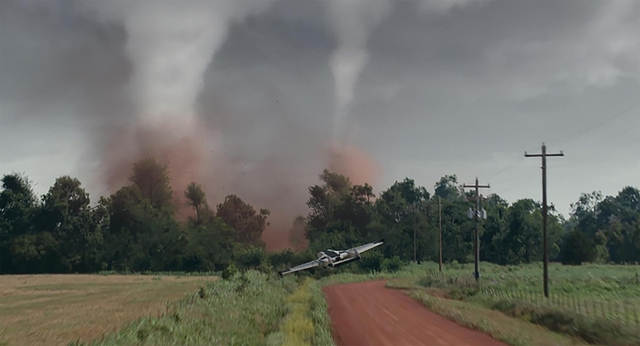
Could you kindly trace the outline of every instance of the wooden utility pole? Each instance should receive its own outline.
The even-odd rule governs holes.
[[[547,299],[549,297],[548,280],[548,262],[547,239],[547,206],[546,161],[546,157],[564,156],[561,150],[559,154],[548,154],[546,151],[546,147],[543,142],[541,150],[541,154],[527,154],[525,150],[525,157],[542,157],[542,174],[543,216],[543,272],[544,294]]]
[[[416,238],[417,240],[416,231],[416,206],[414,202],[414,215],[413,219],[414,223],[413,227],[414,233],[414,262],[417,263],[417,245]]]
[[[463,188],[475,188],[475,270],[474,274],[476,281],[479,281],[480,274],[479,273],[479,235],[478,230],[479,208],[479,200],[480,202],[479,188],[490,188],[489,184],[485,185],[479,185],[477,176],[476,178],[475,183],[476,184],[472,185],[463,184]]]
[[[443,256],[442,247],[442,224],[441,203],[441,198],[442,197],[438,196],[438,203],[439,223],[439,271],[442,272],[442,260]]]

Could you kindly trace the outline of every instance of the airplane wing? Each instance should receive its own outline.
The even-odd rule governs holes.
[[[374,248],[383,244],[384,243],[384,239],[382,239],[377,242],[373,242],[356,247],[354,249],[360,254],[364,252]]]
[[[282,275],[291,273],[304,270],[310,269],[316,267],[320,265],[320,261],[318,260],[314,260],[309,262],[292,267],[291,268],[284,271],[277,272],[281,277]]]
[[[333,265],[336,266],[336,267],[344,264],[359,259],[356,257],[353,257],[349,258],[337,261],[334,262]]]

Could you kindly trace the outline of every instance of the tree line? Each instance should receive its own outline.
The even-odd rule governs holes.
[[[352,185],[348,178],[325,170],[321,176],[322,183],[311,187],[308,204],[311,210],[307,220],[306,236],[311,247],[317,250],[328,247],[346,248],[380,238],[386,239],[381,251],[385,257],[399,256],[401,260],[439,261],[439,229],[442,224],[443,262],[467,263],[474,261],[475,220],[468,217],[468,211],[476,206],[474,192],[464,192],[455,175],[444,176],[436,183],[432,194],[409,178],[394,184],[378,196],[373,195],[371,185]],[[567,220],[550,205],[548,215],[548,230],[549,259],[567,264],[580,264],[584,262],[615,263],[640,263],[640,189],[626,186],[615,196],[603,197],[600,192],[583,193],[577,202],[571,205],[572,212]],[[481,207],[486,210],[486,219],[479,222],[480,260],[503,265],[511,265],[542,261],[542,204],[531,199],[522,199],[510,204],[495,193],[481,199]],[[439,216],[438,203],[442,209]]]
[[[436,183],[433,195],[407,178],[375,196],[370,185],[355,185],[345,176],[326,170],[320,175],[320,183],[309,188],[309,214],[293,220],[290,237],[295,249],[266,253],[262,233],[268,225],[269,209],[256,209],[232,193],[214,207],[210,206],[203,189],[195,181],[180,193],[193,212],[184,222],[178,216],[179,206],[165,166],[150,158],[135,163],[128,184],[109,196],[100,198],[94,207],[78,179],[67,176],[59,177],[47,192],[38,199],[27,176],[15,173],[3,175],[0,196],[0,273],[85,273],[103,271],[157,272],[162,271],[219,271],[231,266],[269,270],[282,268],[314,258],[317,251],[329,248],[347,248],[382,238],[386,243],[371,255],[380,261],[384,258],[409,261],[414,259],[414,229],[416,260],[438,260],[439,227],[438,200],[441,200],[443,261],[473,262],[474,221],[466,216],[472,205],[473,194],[464,192],[453,175],[443,177]],[[564,263],[601,262],[627,263],[640,261],[640,190],[626,186],[615,196],[604,197],[598,192],[583,194],[573,206],[571,216],[566,221],[551,205],[548,226],[550,259]],[[482,206],[487,212],[487,218],[480,223],[480,260],[503,264],[529,263],[542,260],[542,219],[540,203],[530,199],[522,199],[510,204],[495,193],[482,200]]]
[[[89,196],[78,179],[65,176],[58,178],[48,192],[40,198],[36,197],[26,176],[19,174],[3,175],[0,199],[0,273],[63,273],[107,271],[204,271],[221,270],[234,261],[251,256],[253,248],[263,250],[265,245],[261,238],[267,223],[268,209],[256,210],[236,195],[229,195],[213,209],[209,204],[200,185],[192,182],[183,193],[184,199],[193,208],[195,216],[189,216],[187,222],[178,222],[179,206],[172,190],[166,166],[160,164],[153,159],[145,159],[134,164],[129,184],[108,197],[101,197],[96,205],[91,208]]]

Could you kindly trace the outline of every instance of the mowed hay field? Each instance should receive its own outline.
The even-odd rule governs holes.
[[[216,279],[212,276],[132,275],[7,275],[0,277],[0,345],[65,345],[74,340],[89,341],[101,337],[104,333],[116,330],[123,325],[140,317],[164,313],[168,302],[178,300],[187,294],[196,292],[199,288]]]

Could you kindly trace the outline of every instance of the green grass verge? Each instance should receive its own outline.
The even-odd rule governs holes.
[[[332,346],[334,345],[330,330],[330,322],[327,310],[326,302],[317,281],[307,277],[299,286],[297,290],[290,295],[285,300],[287,314],[283,318],[278,332],[271,334],[268,339],[268,345],[300,346],[309,345]]]
[[[468,328],[480,331],[489,335],[496,339],[515,346],[523,345],[567,345],[580,344],[581,342],[564,335],[551,332],[542,327],[519,319],[515,319],[477,304],[439,298],[420,291],[410,291],[407,295],[422,303],[432,311]]]
[[[244,274],[235,276],[229,280],[220,280],[204,287],[199,291],[178,302],[168,304],[166,313],[158,317],[146,317],[129,324],[117,332],[105,336],[102,340],[94,341],[90,345],[245,345],[266,345],[270,334],[277,332],[281,320],[287,311],[282,301],[298,287],[293,277],[281,279],[254,271],[249,271]]]
[[[312,281],[309,286],[309,291],[311,294],[312,299],[311,310],[311,317],[315,327],[314,345],[319,346],[335,346],[335,344],[331,332],[331,322],[328,313],[328,306],[324,294],[321,289],[321,284],[317,281]]]
[[[604,345],[640,345],[640,333],[627,325],[616,323],[615,321],[600,317],[578,314],[573,311],[552,306],[541,306],[525,302],[509,300],[502,300],[495,303],[490,307],[494,310],[499,311],[509,316],[516,317],[526,321],[546,327],[550,330],[577,337],[591,344]]]

